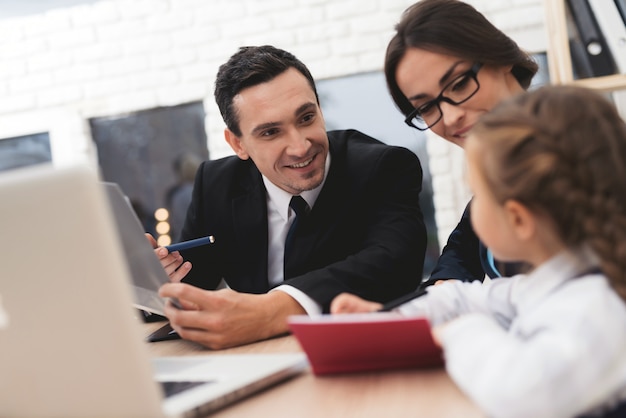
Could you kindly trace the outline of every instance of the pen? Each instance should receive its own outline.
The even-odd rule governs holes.
[[[418,289],[418,290],[402,296],[387,303],[383,305],[379,312],[385,312],[390,311],[399,306],[412,300],[427,294],[427,290],[423,289]]]
[[[204,237],[169,245],[164,247],[170,252],[179,251],[188,249],[200,246],[211,244],[215,242],[215,238],[212,236]]]

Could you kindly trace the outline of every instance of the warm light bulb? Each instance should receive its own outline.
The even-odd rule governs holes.
[[[162,247],[165,246],[170,245],[172,242],[171,237],[168,235],[160,235],[157,240],[157,244]]]
[[[154,212],[154,216],[157,221],[164,221],[168,219],[169,217],[169,213],[167,209],[163,208],[159,208]]]
[[[158,222],[155,228],[158,234],[163,235],[169,233],[170,229],[170,224],[167,222]]]

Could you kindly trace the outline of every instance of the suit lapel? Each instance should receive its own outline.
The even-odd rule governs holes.
[[[266,292],[269,288],[267,274],[268,259],[267,250],[268,231],[267,224],[267,206],[264,188],[260,174],[254,165],[250,163],[250,169],[242,179],[240,183],[242,192],[232,198],[232,208],[235,237],[235,245],[240,254],[242,277],[247,283],[246,287],[258,293]]]
[[[337,222],[344,217],[338,215],[338,211],[345,211],[345,205],[346,195],[349,191],[345,185],[346,177],[345,172],[346,166],[344,141],[333,141],[329,136],[331,159],[331,166],[323,188],[315,204],[310,218],[312,223],[318,225],[323,222],[327,224],[330,220]],[[324,229],[334,230],[334,228],[330,225],[324,225]],[[314,236],[319,239],[319,234]]]

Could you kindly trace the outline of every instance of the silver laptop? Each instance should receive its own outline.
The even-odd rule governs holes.
[[[169,279],[145,236],[143,228],[139,219],[132,208],[131,203],[116,183],[102,182],[104,187],[111,207],[118,234],[122,242],[122,247],[128,261],[131,275],[134,300],[135,307],[151,313],[163,315],[164,301],[158,294],[158,290],[162,284],[166,283]]]
[[[303,353],[267,355],[212,355],[150,359],[132,303],[130,273],[105,194],[94,172],[85,167],[57,169],[46,166],[0,173],[0,259],[2,266],[0,277],[0,416],[54,416],[73,417],[104,416],[109,417],[144,416],[149,417],[202,415],[261,388],[301,372],[307,364]]]

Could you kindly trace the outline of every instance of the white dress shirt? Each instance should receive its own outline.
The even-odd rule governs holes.
[[[270,286],[276,286],[284,281],[284,250],[286,237],[290,227],[295,218],[295,212],[288,206],[293,195],[274,185],[270,180],[263,176],[263,180],[267,193],[268,231],[268,278]],[[295,299],[309,315],[321,314],[323,308],[305,293],[292,286],[283,284],[271,290],[285,292]],[[322,189],[328,174],[331,158],[329,152],[326,158],[324,180],[316,189],[305,191],[300,194],[312,210]]]
[[[508,279],[497,279],[485,284],[478,282],[466,283],[450,280],[443,284],[429,287],[428,295],[396,308],[405,315],[426,315],[434,326],[451,321],[441,329],[441,336],[448,373],[464,392],[491,417],[569,417],[609,409],[626,399],[626,304],[610,286],[605,275],[592,271],[599,261],[589,249],[562,252],[527,275],[521,275]]]

